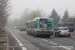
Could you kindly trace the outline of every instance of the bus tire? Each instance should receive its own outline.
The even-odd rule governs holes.
[[[34,33],[34,37],[37,37],[37,35],[35,31]]]
[[[29,34],[28,30],[27,33],[28,34]]]
[[[29,31],[29,35],[31,35],[31,31]]]
[[[29,32],[26,33],[29,34]]]
[[[56,33],[55,32],[55,37],[57,37]]]

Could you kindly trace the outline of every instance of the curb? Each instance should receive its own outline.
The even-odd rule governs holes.
[[[7,41],[6,46],[6,50],[9,50],[9,45],[8,36],[8,32],[7,34],[7,38],[6,36]]]
[[[71,32],[71,36],[75,36],[75,32]]]

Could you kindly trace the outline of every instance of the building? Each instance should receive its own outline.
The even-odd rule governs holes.
[[[71,32],[72,31],[75,30],[75,18],[69,18],[65,20],[64,20],[63,24],[64,22],[64,26],[67,26]]]

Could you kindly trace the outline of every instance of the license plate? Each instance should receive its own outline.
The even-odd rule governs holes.
[[[48,31],[43,31],[46,32]]]
[[[63,33],[66,34],[68,33]]]

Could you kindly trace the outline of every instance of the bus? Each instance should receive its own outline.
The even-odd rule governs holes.
[[[54,23],[53,18],[40,17],[36,18],[34,18],[34,19],[29,21],[26,23],[27,31],[28,34],[31,34],[35,36],[44,36],[49,37],[53,35],[54,29]]]

